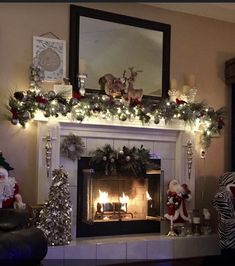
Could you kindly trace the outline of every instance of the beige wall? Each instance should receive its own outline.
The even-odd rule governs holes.
[[[68,48],[69,30],[69,4],[50,3],[46,4],[31,3],[25,4],[15,4],[5,3],[0,5],[0,60],[1,64],[0,77],[1,120],[0,125],[0,148],[8,161],[15,169],[12,173],[17,179],[20,185],[21,192],[26,202],[35,203],[36,199],[36,126],[32,124],[30,129],[24,130],[10,124],[3,116],[7,113],[4,106],[8,101],[10,92],[27,89],[28,83],[29,66],[32,60],[32,37],[47,32],[53,32],[62,39],[66,40]],[[235,56],[235,28],[234,24],[227,23],[205,18],[169,11],[135,3],[131,4],[103,3],[83,4],[83,5],[123,14],[170,24],[172,28],[171,45],[171,78],[177,78],[182,86],[184,74],[196,74],[199,89],[197,99],[206,101],[216,109],[222,106],[229,106],[229,89],[225,86],[223,74],[225,61]],[[210,205],[210,200],[217,185],[217,177],[229,167],[228,160],[228,138],[229,130],[227,125],[225,137],[214,139],[206,155],[206,160],[200,160],[197,154],[196,164],[197,168],[197,202],[205,201],[205,205]]]

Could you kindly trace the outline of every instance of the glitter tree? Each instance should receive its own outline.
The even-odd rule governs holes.
[[[49,200],[45,203],[43,208],[40,213],[38,227],[42,229],[48,240],[48,244],[52,246],[59,245],[65,245],[70,243],[71,239],[71,223],[72,205],[70,199],[70,194],[68,186],[68,175],[64,172],[62,167],[59,169],[55,169],[53,172],[52,182],[49,193]]]

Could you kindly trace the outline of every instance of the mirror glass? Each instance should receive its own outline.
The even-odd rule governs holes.
[[[101,90],[99,84],[99,79],[106,74],[110,73],[117,78],[122,77],[125,69],[126,71],[126,76],[130,76],[129,68],[133,67],[134,71],[138,72],[134,84],[134,89],[143,89],[144,96],[149,96],[157,98],[162,98],[166,97],[169,83],[169,65],[170,27],[169,25],[111,13],[71,5],[70,42],[70,59],[70,80],[73,86],[77,86],[77,73],[87,73],[86,88],[97,91]]]

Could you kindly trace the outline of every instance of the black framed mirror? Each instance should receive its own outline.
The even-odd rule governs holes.
[[[124,69],[128,71],[132,66],[138,73],[134,85],[136,89],[143,89],[144,98],[151,98],[159,100],[168,97],[167,92],[169,88],[170,50],[170,39],[171,29],[170,25],[153,21],[112,13],[94,9],[71,5],[70,10],[70,29],[69,62],[69,78],[75,92],[78,90],[78,73],[83,72],[87,74],[86,86],[86,92],[104,93],[101,89],[99,83],[99,79],[106,74],[110,73],[116,77],[122,77]]]

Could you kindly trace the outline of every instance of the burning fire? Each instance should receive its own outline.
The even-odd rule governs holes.
[[[108,196],[108,192],[102,192],[100,189],[99,191],[99,197],[98,202],[102,204],[110,202],[109,201]]]
[[[122,205],[121,208],[123,211],[127,212],[127,204],[129,200],[129,197],[128,196],[124,194],[124,191],[121,198],[120,196],[119,199],[119,200]]]
[[[152,198],[149,194],[147,190],[146,192],[146,196],[147,200],[152,200]]]
[[[119,197],[120,204],[121,203],[123,204],[128,203],[129,199],[129,197],[124,194],[124,191],[122,197]]]

